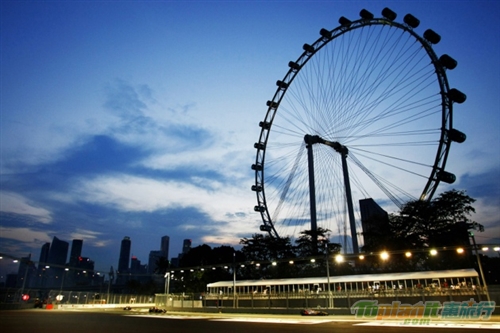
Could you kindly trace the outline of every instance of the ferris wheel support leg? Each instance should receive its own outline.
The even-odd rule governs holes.
[[[317,252],[317,238],[318,240],[317,227],[316,204],[315,189],[314,166],[312,146],[314,142],[312,137],[309,134],[304,137],[307,146],[308,160],[309,184],[310,209],[311,221],[311,230],[313,238],[312,240],[313,248],[314,252]]]
[[[341,156],[343,173],[345,186],[349,220],[351,232],[353,252],[355,254],[359,253],[359,249],[357,237],[356,226],[353,207],[352,197],[350,184],[347,163],[347,149],[341,151]]]

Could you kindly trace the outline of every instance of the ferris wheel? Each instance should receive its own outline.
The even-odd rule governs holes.
[[[360,13],[360,19],[352,21],[344,17],[339,18],[339,26],[332,30],[320,29],[320,36],[313,44],[303,44],[303,51],[296,61],[290,61],[288,70],[283,79],[276,81],[277,88],[272,99],[268,101],[264,120],[260,122],[260,137],[253,147],[257,149],[255,163],[251,166],[255,173],[255,183],[251,189],[256,192],[257,204],[254,209],[261,214],[263,223],[259,229],[275,237],[286,236],[295,237],[303,230],[321,227],[339,235],[351,235],[353,253],[358,253],[359,200],[371,198],[387,211],[394,211],[410,200],[431,200],[440,182],[453,183],[456,177],[445,170],[451,142],[465,142],[466,135],[452,127],[453,104],[465,102],[465,94],[449,86],[446,72],[455,68],[458,63],[446,53],[438,57],[432,47],[442,38],[431,29],[425,30],[422,36],[415,31],[421,22],[411,14],[404,16],[403,23],[396,22],[396,13],[385,7],[380,18],[363,9]]]

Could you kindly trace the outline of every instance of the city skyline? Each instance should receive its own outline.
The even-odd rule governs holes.
[[[356,20],[363,7],[378,16],[386,5],[398,14],[397,22],[408,12],[422,21],[418,33],[432,27],[443,38],[434,48],[438,54],[447,53],[458,61],[458,67],[448,74],[451,85],[467,94],[467,101],[454,111],[454,125],[468,136],[466,142],[451,147],[447,169],[458,177],[453,185],[440,184],[437,194],[456,187],[476,199],[474,220],[484,225],[487,232],[475,235],[478,243],[500,242],[500,156],[499,111],[500,67],[496,60],[500,55],[497,21],[500,5],[497,1],[433,2],[326,1],[322,2],[200,2],[185,4],[180,1],[145,3],[139,2],[28,2],[3,1],[1,5],[1,84],[2,88],[0,128],[0,252],[19,257],[37,256],[42,246],[56,237],[66,240],[81,239],[84,245],[81,254],[95,261],[97,270],[106,271],[118,265],[121,242],[126,235],[132,239],[131,254],[147,263],[150,251],[160,250],[160,235],[170,235],[171,253],[182,253],[183,239],[192,239],[193,246],[205,244],[212,246],[228,245],[237,247],[240,239],[260,232],[261,216],[255,211],[254,174],[250,167],[255,161],[255,147],[266,106],[276,89],[276,80],[282,79],[288,69],[288,62],[303,52],[302,45],[318,39],[320,28],[337,28],[340,15]],[[341,233],[332,229],[332,242],[340,242]]]
[[[52,281],[49,281],[49,277],[60,275],[64,273],[64,269],[88,270],[97,273],[106,280],[111,273],[114,277],[122,273],[134,275],[139,272],[134,272],[146,258],[139,258],[131,254],[132,243],[132,239],[126,235],[123,239],[119,251],[119,255],[118,262],[111,265],[109,270],[105,271],[94,269],[94,264],[100,258],[90,258],[82,257],[82,252],[84,241],[80,239],[75,239],[71,240],[71,248],[68,242],[54,236],[52,242],[43,244],[39,251],[39,259],[35,260],[37,253],[31,253],[26,257],[15,259],[21,263],[18,270],[1,275],[0,282],[6,282],[7,275],[16,274],[25,270],[27,266],[33,265],[39,275],[44,268],[51,267],[51,276],[44,272],[44,280],[45,286],[52,285]],[[151,259],[151,253],[158,252],[158,257],[154,258],[164,257],[168,259],[178,259],[173,257],[169,258],[168,254],[169,250],[168,246],[170,237],[165,235],[160,238],[160,251],[151,250],[149,259]],[[185,239],[178,255],[182,255],[188,252],[191,244],[189,239]],[[148,273],[153,274],[156,267],[156,260],[144,265]],[[36,280],[34,276],[28,276],[28,282],[30,279],[36,282],[25,286],[35,287],[39,287],[41,282]],[[82,260],[90,262],[91,266],[82,267]],[[6,257],[1,259],[6,261],[13,258]],[[16,280],[21,281],[22,277],[18,276]],[[149,265],[153,266],[150,272]]]

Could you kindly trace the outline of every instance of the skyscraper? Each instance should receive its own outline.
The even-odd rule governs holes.
[[[83,240],[75,239],[72,242],[71,250],[70,255],[70,261],[69,259],[70,266],[75,267],[78,261],[78,258],[81,257],[83,244]]]
[[[48,261],[49,252],[50,248],[50,243],[47,242],[42,246],[39,259],[39,268],[42,268],[40,267],[45,266]]]
[[[157,266],[157,262],[159,261],[161,257],[163,257],[162,251],[150,251],[148,261],[148,273],[150,274],[154,274],[156,270]]]
[[[190,248],[191,250],[191,246],[192,242],[191,239],[184,239],[183,244],[182,254],[184,255],[189,252]]]
[[[39,288],[44,286],[45,272],[44,273],[46,264],[47,266],[50,247],[50,243],[46,242],[41,248],[38,267],[37,279],[36,284]]]
[[[169,256],[169,240],[170,240],[169,236],[163,236],[161,239],[161,254],[164,258],[168,260]]]
[[[118,267],[118,272],[123,273],[129,270],[129,264],[131,248],[131,241],[130,237],[126,236],[125,236],[121,243],[120,253]]]
[[[388,213],[384,210],[371,198],[359,200],[364,242],[364,246],[373,246],[374,235],[379,234],[389,234],[389,222]]]
[[[17,279],[17,283],[15,287],[24,289],[33,286],[32,281],[36,275],[36,270],[33,261],[31,261],[31,253],[27,257],[23,257],[20,262],[18,270]]]
[[[66,263],[67,258],[68,254],[69,243],[65,241],[63,241],[58,238],[54,236],[53,240],[50,247],[48,258],[48,263],[51,264],[59,265],[64,266]]]
[[[47,287],[54,287],[58,285],[63,272],[64,272],[64,266],[67,260],[68,254],[69,243],[58,238],[54,236],[53,240],[50,246],[48,258],[48,263],[51,268],[46,271],[47,277]]]

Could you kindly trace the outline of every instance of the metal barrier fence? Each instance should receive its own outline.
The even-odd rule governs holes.
[[[188,309],[197,308],[201,308],[205,306],[205,300],[203,294],[195,293],[185,293],[181,294],[155,294],[155,306],[159,308],[184,308]]]
[[[72,291],[29,289],[22,290],[20,289],[0,289],[0,303],[8,304],[25,303],[35,305],[36,301],[42,304],[78,305],[101,304],[129,305],[140,304],[154,304],[154,296],[148,295],[102,293],[95,291]]]
[[[350,308],[357,300],[377,299],[380,304],[385,303],[389,304],[393,301],[400,301],[406,304],[415,304],[419,302],[436,301],[444,302],[449,301],[467,301],[473,298],[479,301],[487,299],[486,291],[481,288],[465,288],[461,289],[424,289],[420,290],[408,289],[385,290],[373,292],[365,291],[315,292],[250,293],[240,294],[180,294],[155,294],[155,306],[159,308],[182,308],[186,310],[204,308],[273,309],[295,309],[313,307],[318,307],[330,309],[337,308]]]

